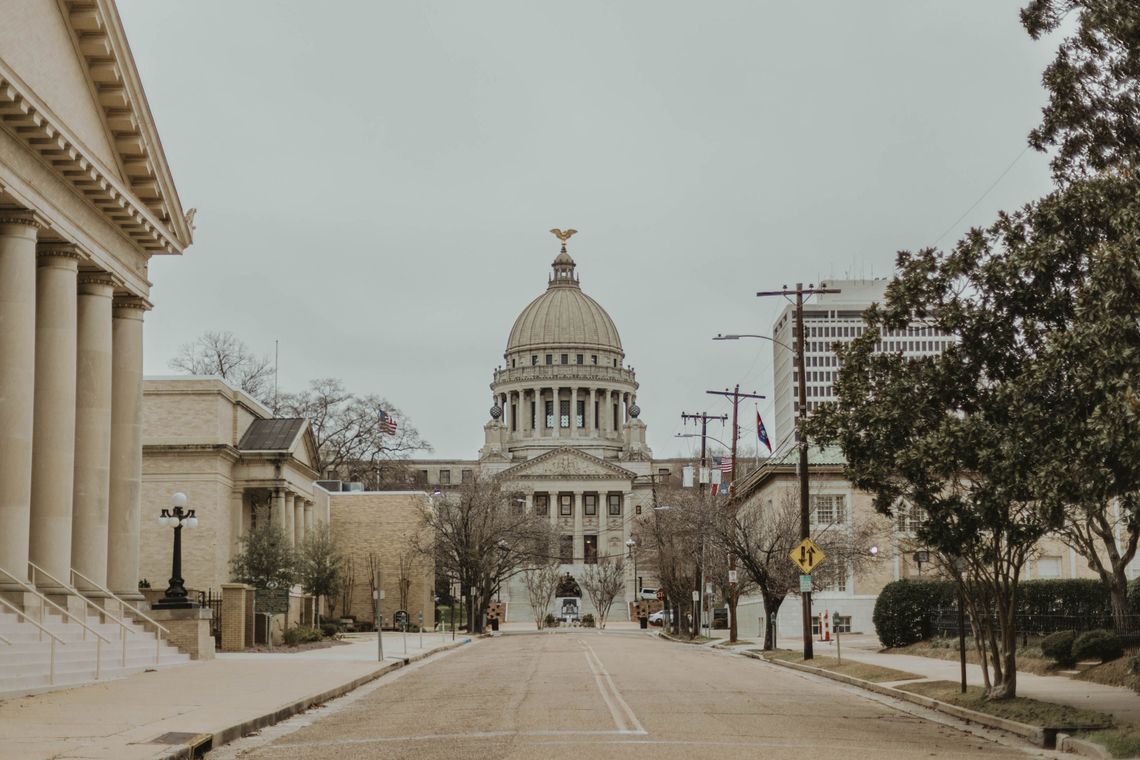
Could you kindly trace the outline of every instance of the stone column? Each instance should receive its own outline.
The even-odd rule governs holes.
[[[569,431],[571,437],[576,437],[581,434],[577,424],[577,417],[576,413],[577,407],[578,390],[577,386],[571,386],[570,409],[570,417],[569,415],[570,425]]]
[[[597,422],[595,408],[596,389],[592,387],[589,390],[586,413],[587,433],[590,437],[596,437],[597,433]]]
[[[291,491],[285,490],[283,501],[283,520],[282,524],[285,533],[287,545],[295,545],[295,527],[294,522],[295,516],[293,506],[293,495]]]
[[[30,531],[36,324],[36,241],[39,224],[31,213],[2,212],[0,216],[0,359],[0,567],[22,580],[26,580]],[[0,575],[0,589],[12,587],[12,582]]]
[[[114,299],[112,303],[112,385],[109,508],[108,587],[120,597],[137,601],[143,598],[138,589],[138,580],[141,512],[142,437],[141,432],[143,361],[143,318],[150,305],[144,298],[128,296]]]
[[[315,511],[313,502],[307,499],[304,503],[304,522],[306,535],[311,534],[315,528]]]
[[[304,509],[304,498],[300,495],[295,495],[293,504],[294,514],[294,530],[295,544],[298,548],[303,544],[306,537],[306,531]]]
[[[547,429],[546,425],[545,406],[545,401],[542,386],[535,387],[536,413],[536,432],[538,437],[543,437]]]
[[[81,273],[78,279],[77,380],[75,463],[71,557],[73,568],[96,583],[105,586],[107,582],[111,445],[113,360],[112,303],[114,280],[109,274],[102,272]],[[102,596],[99,592],[78,578],[76,586],[88,596]]]
[[[285,489],[281,488],[274,489],[272,507],[270,518],[270,522],[284,530],[286,526],[286,519],[285,515],[286,509],[286,500]]]
[[[560,401],[561,388],[555,385],[552,389],[553,404],[552,402],[553,416],[553,421],[554,425],[553,429],[552,438],[561,438]]]
[[[30,544],[30,560],[61,583],[37,577],[37,585],[43,593],[63,594],[70,583],[72,512],[75,448],[77,280],[79,254],[75,246],[40,244],[37,253],[36,288],[35,363],[34,431],[32,441],[32,474]]]

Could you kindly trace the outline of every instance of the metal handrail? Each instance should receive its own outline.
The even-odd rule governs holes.
[[[14,604],[0,596],[0,605],[9,609],[19,617],[30,623],[40,631],[41,639],[44,632],[51,638],[50,648],[49,671],[49,684],[54,685],[55,663],[55,646],[57,642],[66,646],[66,641],[61,638],[39,623],[34,620],[22,610]],[[12,642],[5,639],[10,646]],[[97,645],[97,658],[98,656],[98,643]],[[99,667],[97,663],[97,674]],[[1,568],[0,572],[5,572]]]
[[[108,619],[120,627],[120,638],[122,642],[121,653],[121,664],[125,668],[127,656],[127,634],[137,635],[137,631],[130,628],[126,622],[107,611],[74,587],[62,581],[30,560],[28,564],[30,571],[31,581],[34,586],[37,581],[37,574],[46,578],[53,583],[64,589],[70,594],[77,597],[89,607],[94,609],[97,615],[101,617],[105,624]]]
[[[84,630],[84,640],[86,640],[86,633],[90,631],[96,638],[96,662],[95,679],[99,681],[101,674],[101,643],[111,643],[109,639],[103,636],[84,621],[54,602],[30,584],[1,567],[0,573],[12,581],[26,593],[29,593],[40,601],[39,612],[41,634],[47,630],[42,626],[44,605],[49,605],[60,612],[64,617],[78,623]],[[52,679],[54,679],[54,650],[52,660]]]
[[[121,605],[155,628],[154,632],[156,645],[155,652],[155,665],[159,664],[161,656],[162,633],[166,633],[169,638],[170,631],[138,608],[117,595],[108,588],[89,578],[72,567],[71,572],[72,578],[77,578],[114,599]],[[125,643],[124,645],[124,666],[125,664]]]

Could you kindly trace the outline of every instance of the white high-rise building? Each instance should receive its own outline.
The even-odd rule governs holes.
[[[821,283],[819,287],[836,288],[841,292],[812,296],[804,305],[806,391],[808,414],[822,403],[835,401],[834,384],[839,368],[838,356],[833,349],[835,344],[846,345],[867,329],[861,313],[873,303],[882,301],[889,281],[884,278],[872,280],[833,280]],[[775,428],[771,434],[773,446],[793,437],[798,409],[798,382],[793,353],[787,348],[795,345],[795,305],[788,304],[774,323],[772,334],[777,343],[773,344]],[[884,332],[878,348],[887,352],[901,351],[906,356],[919,356],[939,353],[954,339],[933,327],[916,322],[906,328]]]

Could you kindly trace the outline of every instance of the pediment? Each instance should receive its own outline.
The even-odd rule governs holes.
[[[583,480],[612,480],[616,479],[631,480],[636,474],[624,468],[573,448],[567,447],[554,450],[504,471],[500,475],[501,479],[509,480],[552,479]]]

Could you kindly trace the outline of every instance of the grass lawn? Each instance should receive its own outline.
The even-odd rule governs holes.
[[[1136,691],[1140,691],[1140,677],[1130,672],[1130,659],[1127,655],[1116,660],[1089,667],[1073,677],[1073,679],[1109,685],[1126,687]]]
[[[957,638],[933,638],[902,647],[886,649],[889,653],[923,656],[936,659],[959,661],[959,647]],[[1017,653],[1017,671],[1032,673],[1038,675],[1055,675],[1057,670],[1053,661],[1043,656],[1038,641],[1031,638],[1027,646],[1019,646]],[[971,636],[967,636],[967,663],[981,664]]]
[[[727,647],[732,646],[754,646],[755,642],[747,640],[740,639],[735,643],[727,641],[724,641],[722,645]]]
[[[848,660],[841,663],[834,657],[816,657],[808,661],[803,660],[801,652],[789,650],[778,650],[774,652],[765,653],[767,657],[793,663],[806,665],[876,683],[893,681],[914,680],[923,678],[921,676],[890,668]]]
[[[966,694],[961,694],[957,683],[946,681],[934,681],[898,686],[899,689],[1002,718],[1050,728],[1097,728],[1114,725],[1112,716],[1092,711],[1020,697],[1005,700],[989,701],[985,699],[982,687],[970,686]]]
[[[1123,758],[1130,758],[1140,756],[1140,729],[1131,726],[1096,731],[1080,735],[1080,738],[1095,742],[1105,747],[1114,757]]]

